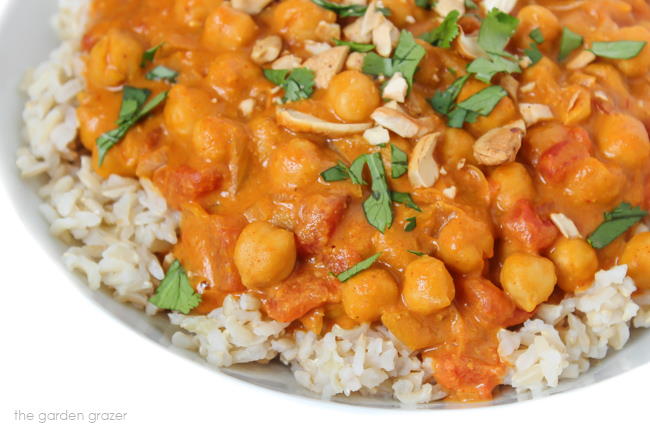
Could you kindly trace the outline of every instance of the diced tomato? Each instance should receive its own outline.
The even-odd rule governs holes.
[[[281,283],[267,290],[265,306],[268,317],[281,322],[291,322],[300,318],[315,308],[320,307],[334,297],[340,284],[336,279],[326,274],[319,275],[312,268],[302,267],[297,270],[287,279]]]
[[[567,139],[560,142],[552,146],[541,155],[537,168],[538,172],[542,175],[545,180],[552,183],[557,183],[562,181],[569,170],[576,162],[581,160],[590,156],[592,144],[588,134],[583,128],[576,127],[569,130]]]
[[[515,305],[505,293],[488,280],[480,277],[474,277],[461,280],[457,286],[456,299],[465,306],[466,309],[480,321],[492,324],[501,325],[505,322],[510,320],[515,312]]]
[[[501,383],[505,370],[504,366],[500,364],[489,364],[483,360],[453,353],[439,355],[434,357],[434,377],[437,383],[446,389],[452,391],[452,398],[462,401],[473,401],[488,400],[492,398],[492,390]]]
[[[172,206],[179,207],[182,203],[194,200],[207,193],[217,190],[222,183],[223,177],[220,171],[216,169],[208,169],[200,171],[185,165],[177,167],[166,166],[156,170],[153,180],[159,187],[165,197]]]
[[[192,278],[192,283],[203,282],[207,283],[206,294],[210,291],[216,291],[229,293],[241,292],[245,289],[242,283],[233,259],[235,245],[240,233],[246,225],[246,220],[239,216],[234,217],[208,214],[199,205],[186,205],[183,209],[181,221],[181,238],[174,251],[174,255],[179,259]],[[220,302],[222,297],[216,294],[209,294],[203,299]],[[207,306],[201,305],[204,310],[220,306],[216,304]]]
[[[531,252],[538,252],[551,246],[557,237],[559,233],[557,229],[552,222],[541,218],[534,208],[530,200],[524,199],[520,199],[516,204],[504,218],[502,227],[504,236],[519,243],[522,247]]]
[[[351,245],[329,245],[323,252],[322,259],[326,267],[332,272],[336,274],[343,272],[358,263],[364,259],[360,252]]]
[[[298,242],[298,249],[300,253],[307,254],[315,254],[322,250],[328,242],[336,226],[343,216],[348,205],[349,200],[347,196],[337,195],[328,195],[316,194],[306,197],[297,215],[296,225],[294,229]]]

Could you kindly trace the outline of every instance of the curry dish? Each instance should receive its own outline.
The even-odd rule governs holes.
[[[556,0],[482,1],[385,0],[381,2],[305,0],[93,0],[82,47],[87,88],[79,94],[77,111],[82,145],[92,155],[93,169],[105,179],[112,175],[152,179],[171,207],[181,212],[180,236],[165,278],[151,302],[161,308],[203,315],[221,306],[227,295],[249,293],[262,300],[264,315],[279,322],[291,322],[288,331],[305,330],[321,335],[337,325],[347,330],[363,323],[383,324],[397,339],[432,363],[434,380],[455,400],[489,400],[505,375],[509,364],[499,357],[497,332],[504,328],[514,329],[534,316],[540,303],[555,304],[590,287],[597,271],[625,263],[640,293],[650,289],[650,234],[638,228],[650,206],[650,144],[646,128],[650,125],[650,5],[644,0],[563,1]]]

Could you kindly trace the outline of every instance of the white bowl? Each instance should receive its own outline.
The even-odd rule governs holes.
[[[19,90],[19,86],[25,72],[41,63],[60,42],[50,26],[50,19],[56,11],[56,0],[9,0],[6,8],[0,12],[0,58],[2,62],[0,69],[0,100],[3,106],[0,116],[0,168],[2,184],[7,190],[17,211],[28,229],[53,259],[62,266],[61,255],[66,247],[51,235],[47,223],[38,210],[40,200],[35,192],[38,183],[24,181],[20,176],[15,164],[16,149],[21,141],[22,122],[21,117],[24,99]],[[156,342],[166,350],[190,359],[200,365],[207,366],[206,362],[196,354],[177,349],[171,345],[170,338],[173,329],[162,316],[152,318],[139,311],[116,301],[107,293],[90,291],[80,278],[70,273],[70,288],[75,287],[108,314],[112,315],[134,331]],[[604,360],[593,365],[591,369],[577,380],[565,381],[546,395],[575,389],[610,378],[650,361],[650,332],[633,331],[631,339],[622,351],[612,353]],[[219,370],[211,367],[205,374],[224,374],[245,382],[280,392],[316,399],[320,397],[305,390],[296,383],[288,369],[278,363],[267,365],[252,364]],[[357,397],[343,398],[334,398],[334,402],[380,408],[399,408],[399,403],[386,399]],[[513,392],[505,392],[491,402],[479,404],[483,406],[511,403],[531,397],[518,396]],[[440,408],[476,407],[477,404],[434,403],[423,407]]]

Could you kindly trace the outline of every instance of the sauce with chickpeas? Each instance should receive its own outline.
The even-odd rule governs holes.
[[[497,354],[497,330],[518,325],[534,315],[537,306],[588,288],[596,271],[624,262],[640,291],[650,290],[650,235],[637,225],[650,207],[650,109],[650,4],[643,0],[515,0],[506,11],[486,9],[494,2],[442,0],[419,7],[414,0],[383,0],[382,5],[299,0],[94,0],[84,44],[87,88],[78,99],[81,139],[99,174],[150,178],[181,216],[180,241],[173,251],[200,297],[191,313],[205,314],[220,306],[226,295],[251,292],[261,298],[268,317],[321,335],[335,325],[348,328],[367,322],[381,323],[409,348],[432,360],[435,380],[456,400],[489,400],[508,368]],[[604,213],[615,211],[609,216],[622,225],[604,226]]]

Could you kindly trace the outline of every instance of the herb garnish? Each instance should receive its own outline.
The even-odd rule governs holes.
[[[467,9],[477,9],[478,7],[478,5],[472,0],[464,0],[464,4]]]
[[[380,153],[374,153],[366,156],[365,161],[368,166],[372,180],[370,196],[364,201],[363,206],[364,213],[369,224],[376,228],[383,233],[392,226],[393,216],[391,204],[391,197],[386,178],[383,162]]]
[[[613,210],[604,214],[604,222],[588,237],[588,241],[592,247],[599,249],[603,248],[608,245],[625,232],[635,224],[648,215],[648,212],[638,207],[633,207],[630,203],[623,202]]]
[[[171,83],[175,83],[179,73],[167,67],[161,65],[156,67],[150,71],[146,74],[145,78],[149,80],[160,81],[167,81]]]
[[[450,48],[453,41],[459,34],[458,20],[460,17],[460,12],[457,10],[453,10],[447,15],[439,26],[432,30],[420,36],[421,39],[435,46],[443,48]]]
[[[421,256],[420,257],[427,255],[423,252],[411,250],[408,250],[406,251],[417,256]]]
[[[314,72],[307,68],[296,68],[291,70],[279,69],[280,70],[264,69],[263,73],[268,80],[284,89],[285,93],[282,102],[295,101],[309,98],[313,93],[315,76]]]
[[[417,221],[416,217],[408,217],[410,218],[406,218],[406,222],[407,222],[404,227],[404,231],[407,232],[412,232],[417,226]]]
[[[543,35],[539,27],[537,27],[530,32],[529,36],[532,40],[532,41],[528,48],[523,51],[531,60],[533,66],[537,63],[542,59],[543,55],[539,49],[538,45],[543,43],[545,40]]]
[[[461,102],[457,104],[455,102],[463,87],[471,75],[466,75],[457,79],[444,91],[437,91],[432,98],[428,100],[429,103],[435,111],[447,117],[449,127],[461,128],[465,122],[473,123],[479,116],[486,116],[490,114],[494,108],[508,93],[500,86],[494,85],[486,88],[478,92]]]
[[[344,5],[336,3],[329,2],[324,0],[312,0],[313,3],[323,8],[334,12],[341,17],[359,17],[364,15],[368,6],[355,4],[349,5]],[[390,16],[391,14],[389,9],[385,8],[377,8],[377,11],[381,13],[386,16]]]
[[[345,282],[347,281],[361,272],[371,267],[378,259],[382,253],[380,252],[358,263],[347,270],[335,276],[341,282]]]
[[[382,57],[375,53],[370,53],[365,56],[362,71],[367,74],[377,76],[390,77],[397,72],[401,72],[411,88],[413,81],[413,77],[418,65],[426,53],[424,48],[419,45],[411,33],[402,29],[398,43],[392,58],[389,59]]]
[[[645,41],[614,41],[612,42],[593,42],[589,51],[600,57],[612,59],[630,59],[636,57],[647,44]]]
[[[560,50],[558,58],[559,61],[563,61],[575,50],[581,46],[584,40],[582,36],[572,31],[566,27],[564,27],[562,32],[560,44]]]
[[[186,272],[178,260],[175,260],[168,270],[164,278],[156,290],[155,294],[148,301],[160,308],[170,310],[177,311],[186,314],[199,305],[201,301],[201,295],[195,292],[190,283]]]
[[[364,53],[372,51],[375,49],[375,45],[371,44],[367,44],[350,41],[345,41],[337,39],[333,39],[334,44],[337,46],[348,46],[350,49],[350,51]]]
[[[398,178],[405,174],[408,170],[408,157],[406,153],[391,143],[391,176],[394,180]]]
[[[142,56],[140,66],[142,68],[144,68],[148,63],[153,62],[155,56],[157,52],[164,44],[164,42],[161,43],[145,51]]]
[[[161,92],[145,104],[151,93],[149,89],[142,89],[129,86],[124,86],[123,91],[122,102],[117,122],[117,128],[101,135],[96,141],[99,150],[98,161],[99,166],[102,165],[106,155],[109,150],[123,139],[130,128],[147,115],[166,99],[168,92]]]
[[[502,72],[511,73],[521,72],[521,68],[513,55],[504,50],[510,39],[514,34],[519,23],[518,19],[495,8],[488,13],[479,30],[478,45],[487,53],[487,57],[481,57],[476,59],[468,65],[467,72],[475,74],[477,79],[489,83],[495,74]]]
[[[390,194],[390,195],[393,202],[402,204],[406,206],[419,212],[423,210],[415,203],[409,193],[393,191]]]

